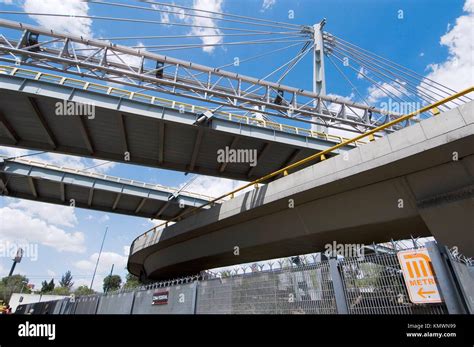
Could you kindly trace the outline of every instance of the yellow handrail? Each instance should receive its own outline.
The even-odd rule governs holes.
[[[216,201],[221,200],[229,196],[233,196],[238,192],[250,187],[266,181],[271,178],[285,173],[292,169],[296,168],[309,162],[324,156],[329,153],[348,144],[369,136],[413,117],[437,107],[457,98],[474,91],[474,86],[461,91],[411,113],[391,121],[385,124],[375,128],[365,133],[344,141],[332,147],[312,155],[262,177],[252,182],[246,184],[203,205],[184,212],[178,216],[149,230],[140,236],[145,235],[152,230],[156,231],[156,229],[163,226],[167,226],[169,222],[179,220],[184,216],[191,213],[194,213],[204,207],[215,204]]]

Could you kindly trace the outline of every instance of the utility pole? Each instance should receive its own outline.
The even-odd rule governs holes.
[[[108,227],[107,225],[104,235],[100,249],[98,257],[94,271],[90,286],[91,291],[92,290],[93,284],[95,277],[99,262],[100,258],[103,248],[104,244],[108,229]]]
[[[313,50],[313,92],[318,95],[326,95],[325,67],[324,60],[324,48],[323,33],[323,29],[326,23],[326,19],[323,19],[320,23],[313,25],[313,39],[314,43]],[[319,125],[311,125],[312,130],[320,131],[324,131],[323,127]],[[317,105],[317,100],[315,100],[313,105],[316,109]]]

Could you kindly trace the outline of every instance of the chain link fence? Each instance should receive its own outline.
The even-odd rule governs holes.
[[[388,254],[376,254],[365,255],[363,258],[349,258],[341,260],[339,264],[341,276],[343,280],[344,291],[349,314],[448,314],[445,304],[427,304],[423,305],[411,303],[408,295],[401,268],[396,253]]]
[[[238,275],[227,275],[201,282],[197,294],[197,314],[221,313],[238,314],[337,314],[334,292],[327,262],[315,264],[293,266],[287,262],[288,266],[275,270],[261,271]]]

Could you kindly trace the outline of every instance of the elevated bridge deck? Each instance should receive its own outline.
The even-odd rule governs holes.
[[[217,112],[206,125],[195,125],[196,120],[206,109],[99,84],[14,67],[2,66],[0,76],[0,145],[11,146],[89,157],[107,160],[249,181],[343,141],[341,137],[229,113]],[[240,162],[222,163],[217,160],[218,150],[227,148],[257,150],[257,166]],[[57,102],[72,102],[78,104],[95,104],[95,117],[56,115]],[[334,155],[352,149],[355,145],[349,145],[336,151]]]
[[[115,177],[98,173],[66,168],[24,159],[4,160],[0,158],[0,189],[5,196],[68,206],[72,204],[76,207],[112,213],[116,213],[141,217],[168,220],[175,217],[190,207],[200,206],[208,202],[212,198],[207,196],[184,191],[180,191],[168,187]]]
[[[274,181],[207,210],[202,210],[164,229],[155,228],[137,238],[132,245],[128,263],[129,272],[147,278],[169,278],[177,275],[192,274],[205,269],[324,250],[326,244],[369,244],[420,236],[433,236],[440,242],[450,247],[455,246],[466,256],[474,256],[472,240],[474,204],[474,101],[421,122],[350,151],[345,155],[334,157]],[[235,255],[236,246],[240,251]]]

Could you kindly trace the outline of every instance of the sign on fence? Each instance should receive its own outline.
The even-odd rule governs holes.
[[[161,292],[154,292],[152,301],[153,300],[152,304],[155,305],[164,305],[168,303],[168,298],[169,294],[168,291],[163,291]]]
[[[435,279],[434,272],[428,252],[426,248],[420,248],[412,250],[401,251],[397,254],[403,274],[409,297],[411,302],[417,304],[434,303],[438,303],[442,302],[437,284]]]

